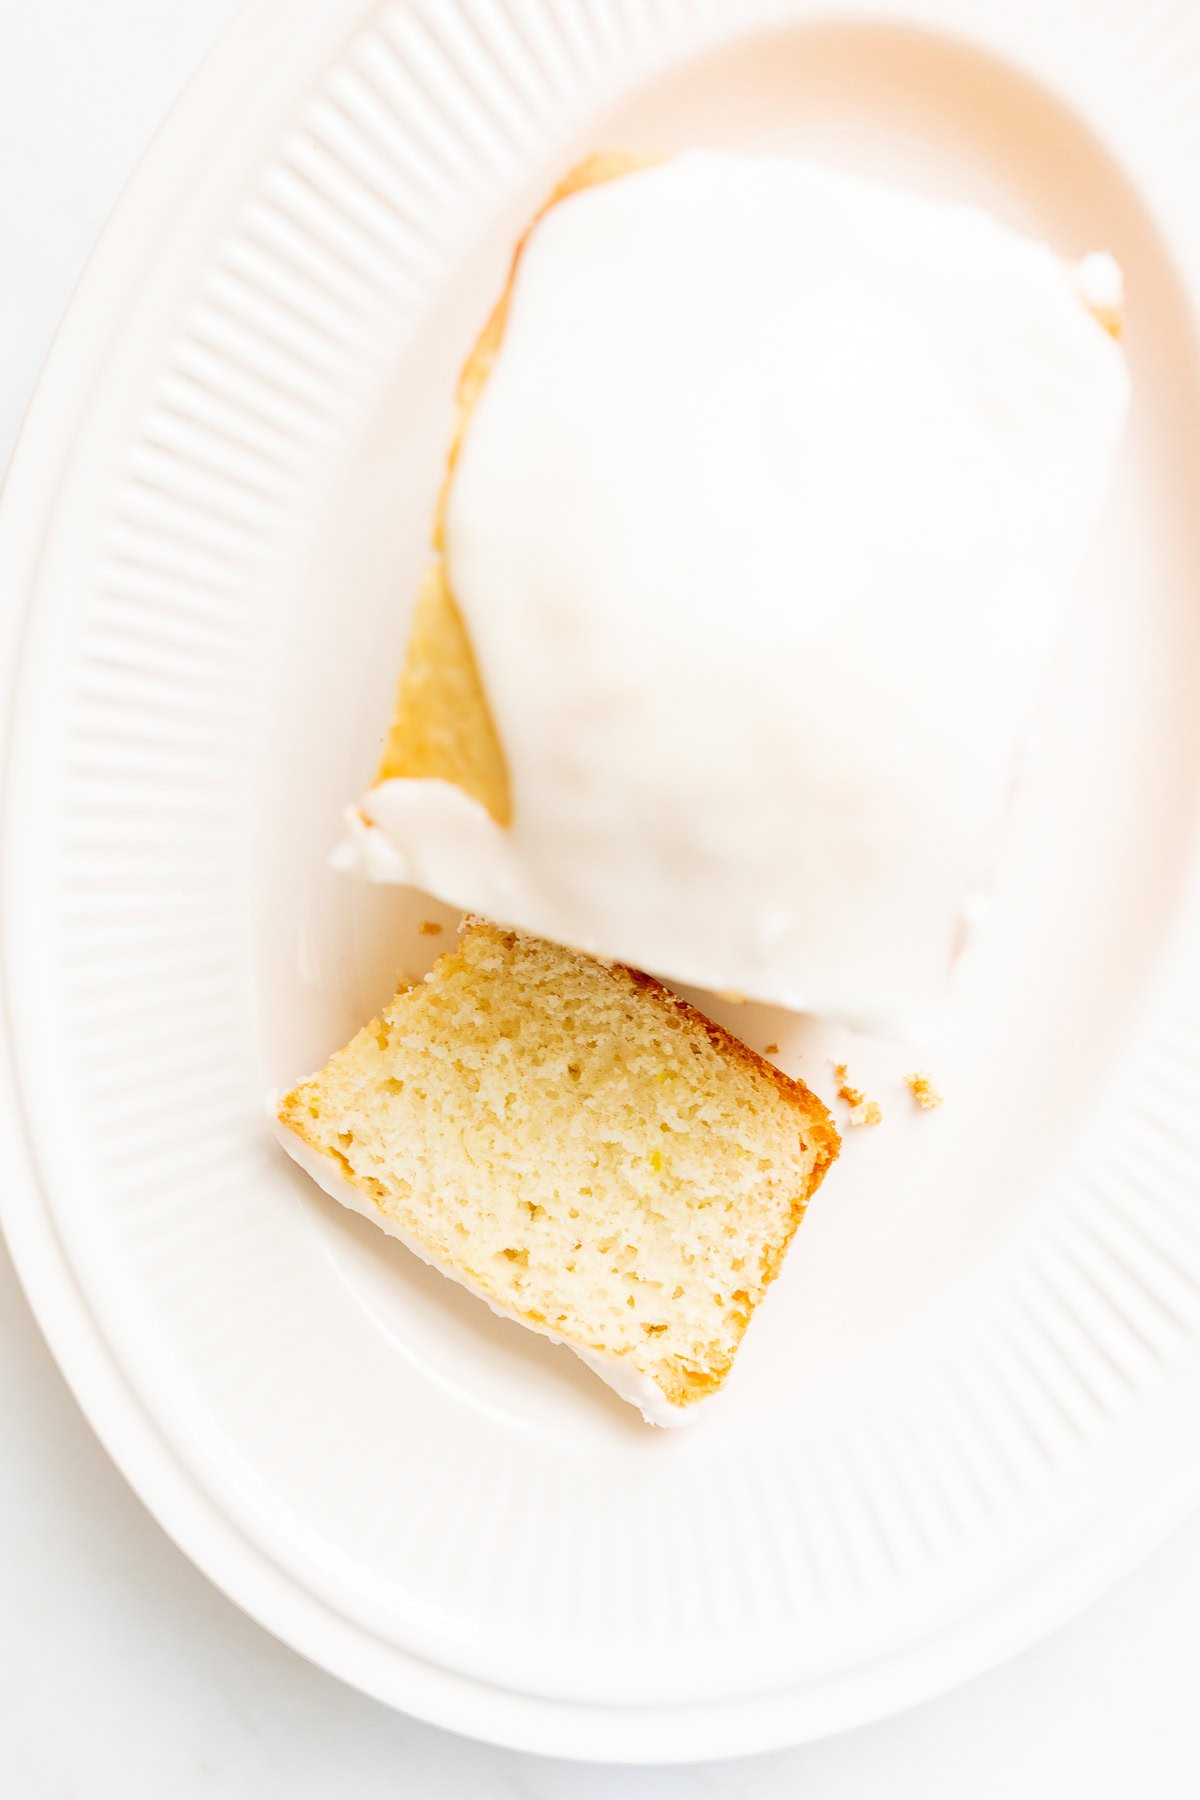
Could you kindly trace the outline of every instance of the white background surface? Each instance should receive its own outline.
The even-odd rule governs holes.
[[[834,1741],[741,1764],[638,1772],[569,1765],[473,1746],[391,1714],[310,1668],[238,1614],[167,1543],[96,1446],[42,1345],[6,1261],[0,1261],[0,1792],[9,1800],[139,1800],[140,1796],[348,1797],[518,1794],[548,1800],[604,1796],[804,1795],[810,1800],[959,1796],[1200,1796],[1200,1519],[1101,1606],[1017,1662],[919,1711]],[[235,8],[228,0],[0,0],[0,464],[4,464],[55,325],[108,208],[171,100]]]

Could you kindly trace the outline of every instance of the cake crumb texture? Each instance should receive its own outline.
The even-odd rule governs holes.
[[[926,1073],[916,1072],[904,1075],[903,1080],[919,1107],[926,1110],[934,1110],[943,1103],[943,1097],[934,1086],[931,1077]]]
[[[283,1097],[278,1118],[369,1201],[381,1221],[488,1300],[533,1328],[597,1356],[615,1358],[654,1382],[671,1405],[685,1408],[719,1387],[811,1197],[840,1145],[822,1102],[647,976],[474,920],[422,984],[399,996],[318,1073]]]
[[[833,1064],[835,1078],[838,1084],[837,1095],[849,1108],[849,1123],[854,1126],[875,1127],[882,1123],[882,1110],[877,1101],[869,1098],[849,1083],[846,1063]]]

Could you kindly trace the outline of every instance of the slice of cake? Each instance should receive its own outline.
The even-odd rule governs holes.
[[[776,1274],[808,1201],[840,1147],[823,1103],[652,979],[531,938],[475,921],[421,984],[403,992],[316,1075],[292,1089],[277,1107],[283,1145],[332,1196],[364,1215],[503,1314],[571,1348],[653,1424],[680,1424],[725,1380],[750,1317]]]

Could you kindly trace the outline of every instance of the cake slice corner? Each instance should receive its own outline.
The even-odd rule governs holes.
[[[313,1077],[294,1086],[277,1105],[278,1132],[289,1153],[335,1198],[366,1216],[500,1313],[569,1348],[655,1424],[684,1424],[727,1377],[745,1329],[778,1270],[804,1210],[840,1147],[837,1132],[820,1100],[647,975],[480,921],[471,921],[423,982],[400,993]]]

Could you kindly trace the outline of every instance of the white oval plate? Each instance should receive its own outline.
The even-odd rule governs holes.
[[[209,1575],[281,1637],[365,1690],[429,1719],[510,1744],[587,1757],[696,1759],[798,1741],[903,1706],[1001,1658],[1096,1593],[1200,1497],[1200,1118],[1195,1105],[1200,909],[1186,898],[1195,820],[1200,372],[1194,340],[1200,20],[1190,6],[940,3],[881,7],[873,24],[772,0],[261,0],[179,105],[108,229],[52,356],[5,493],[0,580],[14,637],[3,900],[13,1154],[3,1193],[4,1227],[40,1321],[92,1422],[147,1504]],[[1002,870],[994,918],[963,974],[951,1102],[927,1119],[903,1097],[895,1052],[854,1048],[889,1116],[849,1145],[722,1395],[688,1434],[651,1434],[566,1356],[504,1324],[312,1190],[267,1139],[261,1096],[321,1060],[424,954],[429,903],[356,887],[325,867],[340,808],[371,770],[426,538],[456,367],[497,288],[514,232],[563,166],[593,145],[668,148],[696,142],[773,146],[979,200],[1072,253],[1111,247],[1126,265],[1136,401],[1127,450]],[[832,1037],[765,1011],[736,1021],[827,1090]]]

